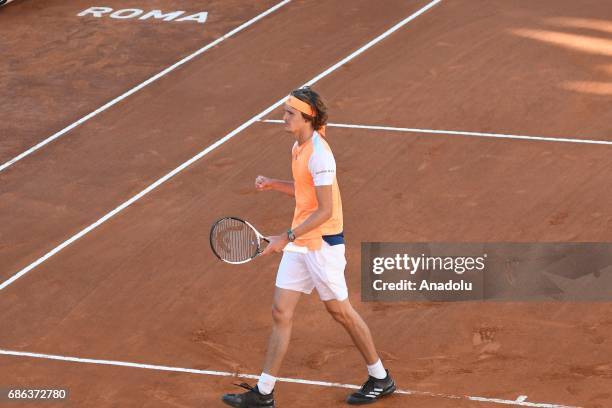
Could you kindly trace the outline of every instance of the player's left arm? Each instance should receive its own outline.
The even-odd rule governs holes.
[[[333,211],[333,200],[332,185],[322,185],[320,186],[315,186],[315,190],[318,203],[317,209],[301,224],[293,230],[296,237],[299,237],[309,232],[323,224],[332,217]],[[271,241],[265,249],[261,255],[266,255],[272,252],[280,252],[289,242],[288,235],[286,233],[276,236],[266,237]]]

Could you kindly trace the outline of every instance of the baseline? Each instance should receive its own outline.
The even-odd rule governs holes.
[[[36,353],[7,350],[0,349],[0,355],[4,355],[63,361],[79,363],[117,366],[155,370],[187,373],[214,376],[233,377],[249,379],[259,379],[258,375],[235,373],[219,371],[194,369],[120,361],[84,358]],[[555,404],[528,402],[525,395],[521,395],[515,400],[511,400],[474,396],[463,396],[411,390],[405,390],[397,389],[396,394],[423,396],[450,399],[459,399],[507,405],[543,408],[579,408],[579,407]],[[358,385],[311,380],[279,377],[276,381],[326,387],[354,389],[360,389]]]

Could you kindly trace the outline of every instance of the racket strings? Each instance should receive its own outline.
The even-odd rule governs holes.
[[[211,243],[215,251],[219,257],[229,262],[242,262],[253,258],[259,252],[259,241],[257,235],[254,230],[241,220],[230,218],[226,218],[219,221],[214,227],[211,236]]]

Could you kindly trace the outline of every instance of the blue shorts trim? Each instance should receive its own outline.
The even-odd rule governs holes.
[[[332,235],[325,235],[321,238],[331,246],[343,244],[345,244],[344,234],[343,231],[342,232]]]

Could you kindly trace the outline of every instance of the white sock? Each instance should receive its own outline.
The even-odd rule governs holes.
[[[372,365],[367,365],[369,375],[378,379],[382,379],[386,378],[387,374],[380,358],[377,362]]]
[[[264,395],[270,394],[273,390],[275,386],[276,378],[276,377],[267,374],[263,372],[262,373],[259,378],[257,385],[257,387],[260,393]]]

